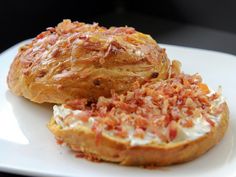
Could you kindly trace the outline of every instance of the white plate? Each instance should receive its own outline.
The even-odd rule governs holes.
[[[21,97],[18,97],[9,92],[6,82],[7,72],[20,44],[17,44],[0,55],[0,110],[1,116],[0,121],[0,171],[32,175],[59,176],[74,176],[87,177],[91,176],[106,177],[120,177],[129,176],[142,177],[147,176],[152,177],[164,177],[171,176],[190,177],[188,176],[231,177],[236,176],[236,78],[236,56],[210,51],[183,47],[168,45],[161,45],[166,48],[170,58],[176,58],[183,62],[183,70],[187,73],[193,73],[198,72],[202,75],[204,79],[212,88],[216,89],[219,84],[223,86],[223,93],[227,100],[231,111],[230,119],[230,126],[228,131],[222,142],[215,147],[206,154],[199,158],[191,162],[179,165],[161,168],[152,170],[135,167],[125,167],[109,163],[96,163],[81,159],[75,157],[68,148],[57,145],[53,136],[49,131],[46,126],[52,114],[51,105],[41,105],[33,103]]]

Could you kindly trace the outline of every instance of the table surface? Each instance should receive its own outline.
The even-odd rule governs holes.
[[[176,45],[205,49],[218,51],[231,54],[236,55],[236,34],[207,28],[193,25],[189,24],[185,24],[177,22],[166,20],[154,17],[141,15],[132,13],[127,13],[123,14],[108,14],[103,16],[95,17],[94,20],[96,22],[101,22],[101,25],[107,26],[111,26],[115,24],[118,26],[122,26],[126,25],[134,27],[139,31],[150,34],[154,38],[156,39],[158,43],[162,43]],[[7,173],[0,172],[0,177],[20,177],[20,175],[16,175]]]

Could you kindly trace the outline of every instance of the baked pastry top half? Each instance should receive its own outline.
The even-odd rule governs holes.
[[[64,103],[69,100],[80,98],[95,100],[100,96],[110,97],[112,90],[120,94],[125,92],[130,89],[133,83],[137,81],[141,83],[149,79],[156,80],[165,79],[169,76],[171,65],[164,49],[160,48],[156,42],[148,35],[138,32],[134,28],[128,27],[113,27],[107,28],[98,26],[98,24],[88,24],[77,22],[72,22],[69,20],[64,20],[54,28],[50,27],[45,31],[41,33],[29,43],[21,47],[11,66],[8,76],[8,85],[11,91],[17,95],[23,96],[35,102],[41,103],[45,102],[56,103]],[[175,63],[175,70],[179,70],[179,63]]]

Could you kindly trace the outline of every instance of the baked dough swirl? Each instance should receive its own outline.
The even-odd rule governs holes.
[[[11,91],[17,95],[27,98],[34,102],[41,103],[45,102],[54,103],[64,103],[69,100],[80,98],[84,98],[92,100],[96,100],[99,96],[103,96],[107,97],[111,96],[111,90],[119,94],[122,94],[131,88],[133,83],[137,81],[141,83],[149,79],[154,79],[156,80],[165,79],[169,76],[171,65],[164,49],[160,48],[155,41],[148,35],[138,32],[134,28],[128,27],[113,27],[107,28],[98,26],[98,24],[88,24],[77,22],[72,22],[69,20],[64,20],[54,28],[50,27],[45,31],[40,34],[29,43],[21,47],[11,66],[8,76],[8,85]],[[175,68],[174,70],[178,70],[178,63]]]

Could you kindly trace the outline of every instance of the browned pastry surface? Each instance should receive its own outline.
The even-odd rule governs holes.
[[[72,22],[69,20],[65,20],[54,28],[49,28],[40,34],[29,43],[21,47],[11,66],[8,76],[8,85],[11,91],[17,95],[23,96],[35,102],[41,103],[45,102],[56,103],[64,103],[68,100],[79,98],[88,98],[92,100],[96,99],[100,96],[110,96],[111,89],[118,93],[123,93],[129,89],[135,81],[143,82],[148,79],[166,79],[170,71],[170,62],[166,54],[165,49],[160,48],[154,40],[148,35],[138,32],[134,28],[126,27],[112,27],[108,29],[100,26],[95,23],[91,25],[78,22]]]

